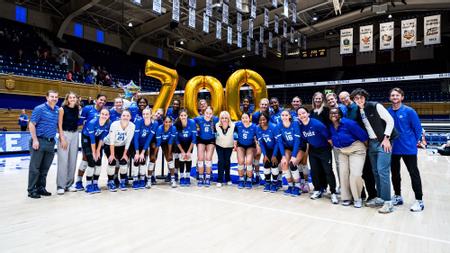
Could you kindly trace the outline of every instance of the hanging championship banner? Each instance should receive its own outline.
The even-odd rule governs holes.
[[[237,46],[238,48],[242,48],[242,32],[237,32]]]
[[[265,28],[269,28],[269,10],[266,8],[264,8],[264,24],[263,24]]]
[[[283,37],[286,38],[287,38],[287,23],[284,19],[283,21]]]
[[[272,7],[277,8],[278,7],[277,3],[278,4],[277,0],[272,0]]]
[[[161,0],[153,0],[153,9],[152,7],[153,12],[157,13],[159,16],[161,13]]]
[[[269,48],[273,48],[273,42],[272,44],[273,36],[272,32],[269,32],[269,38],[268,45],[269,43]]]
[[[223,24],[227,24],[228,25],[229,16],[228,15],[229,11],[229,7],[228,5],[224,3],[222,7],[222,22]]]
[[[266,58],[267,54],[267,48],[265,44],[263,44],[263,51],[262,49],[263,53],[263,58]]]
[[[408,47],[412,47],[416,46],[417,32],[417,20],[415,17],[414,19],[402,20],[401,23],[401,47],[403,48]]]
[[[247,36],[247,42],[246,47],[247,45],[247,51],[251,51],[251,40],[250,36]]]
[[[173,0],[172,11],[172,20],[178,22],[179,22],[180,14],[180,1],[178,0]]]
[[[221,40],[222,38],[222,32],[221,34],[222,28],[221,23],[220,21],[216,21],[216,39]]]
[[[293,27],[291,27],[290,32],[290,43],[294,43],[294,34],[295,32]]]
[[[440,44],[441,42],[441,30],[440,26],[441,20],[441,15],[434,15],[432,16],[428,16],[424,18],[424,45],[429,45]]]
[[[192,8],[196,9],[196,0],[189,0],[189,7]]]
[[[277,34],[279,34],[279,19],[278,15],[275,15],[274,18],[274,32]]]
[[[209,31],[209,17],[205,11],[203,14],[203,32],[207,33],[208,35]]]
[[[260,36],[259,40],[262,44],[264,41],[264,27],[261,26],[259,30],[260,30]]]
[[[256,17],[256,0],[251,0],[251,4],[250,17],[253,19],[257,18]]]
[[[212,0],[206,0],[206,13],[210,18],[212,15]]]
[[[254,28],[253,23],[253,19],[249,19],[249,32],[248,30],[249,34],[250,38],[254,39],[253,38],[253,30]]]
[[[277,37],[277,51],[281,53],[281,42],[280,38]]]
[[[295,2],[291,4],[292,8],[292,15],[291,19],[293,23],[296,23],[297,19],[297,6],[296,2]]]
[[[242,0],[236,0],[236,8],[238,11],[242,11]]]
[[[340,34],[340,54],[349,54],[353,53],[353,28],[349,28],[347,29],[341,29]]]
[[[259,42],[257,41],[255,41],[255,54],[258,55],[259,55]]]
[[[238,12],[237,15],[237,30],[238,32],[242,32],[242,14]]]
[[[380,37],[379,35],[380,41],[380,50],[393,49],[394,47],[394,22],[388,22],[386,23],[380,23]]]
[[[368,25],[366,26],[361,26],[359,35],[360,33],[359,46],[360,44],[359,51],[362,52],[368,52],[373,51],[373,25]]]
[[[284,0],[283,5],[283,10],[282,15],[286,17],[287,19],[289,12],[289,0]]]
[[[230,26],[228,26],[227,31],[227,44],[231,45],[232,43],[232,27]]]
[[[195,17],[196,19],[196,10],[193,8],[189,8],[189,15],[188,26],[194,29],[195,29],[196,22]]]

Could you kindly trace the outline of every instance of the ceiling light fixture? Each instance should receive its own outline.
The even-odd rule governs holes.
[[[128,27],[133,27],[133,26],[132,22],[129,22],[128,25]]]

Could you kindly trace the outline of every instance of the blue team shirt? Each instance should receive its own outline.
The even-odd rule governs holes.
[[[168,108],[168,112],[167,110],[166,116],[169,116],[174,122],[179,116],[179,109],[178,111],[174,111],[173,108]]]
[[[276,137],[277,137],[278,133],[277,127],[273,124],[269,123],[268,127],[265,131],[259,126],[258,125],[256,134],[261,150],[262,154],[267,157],[267,150],[273,150],[273,154],[271,155],[276,156],[278,153],[278,149]]]
[[[196,136],[197,132],[196,128],[195,121],[191,119],[188,119],[187,124],[187,126],[180,131],[176,130],[176,144],[185,143],[192,143],[196,144]]]
[[[158,127],[156,134],[156,142],[157,140],[156,146],[159,147],[163,144],[169,144],[169,145],[173,144],[176,134],[176,130],[174,126],[171,126],[167,132],[164,131],[164,125],[162,125]]]
[[[353,143],[358,140],[364,142],[368,140],[368,135],[366,131],[359,126],[357,122],[346,118],[341,118],[340,124],[337,129],[332,125],[330,125],[331,138],[333,143],[333,146],[337,148],[344,148],[349,146]]]
[[[135,122],[136,118],[142,118],[142,113],[139,109],[138,104],[137,106],[136,102],[132,102],[130,106],[128,108],[129,112],[130,110],[131,118],[131,122]]]
[[[110,126],[110,122],[106,123],[102,126],[101,127],[99,123],[100,119],[98,117],[93,119],[85,124],[82,130],[82,134],[89,137],[91,144],[96,143],[96,138],[100,138],[100,140],[102,140],[106,137],[109,132]]]
[[[279,107],[278,111],[276,113],[273,109],[271,110],[270,111],[270,121],[275,124],[281,123],[281,114],[283,110],[283,108]]]
[[[153,122],[151,121],[149,125],[145,125],[145,120],[143,119],[139,119],[134,122],[135,124],[134,141],[133,139],[134,143],[135,150],[139,150],[140,146],[141,148],[142,146],[143,150],[147,150],[149,146],[151,141],[155,135],[158,128],[158,124],[157,122]]]
[[[99,116],[100,114],[101,109],[98,111],[95,107],[95,105],[87,105],[82,109],[79,120],[79,125],[86,124],[84,123],[89,122],[93,119]]]
[[[110,122],[114,122],[115,121],[120,120],[121,116],[122,115],[113,108],[109,110],[110,114]]]
[[[308,143],[313,147],[316,148],[320,148],[329,147],[329,143],[328,140],[332,138],[331,137],[329,131],[325,125],[319,120],[318,119],[310,118],[310,120],[307,125],[306,125],[299,123],[300,125],[300,132],[302,139],[303,140]]]
[[[250,146],[254,144],[255,144],[256,130],[256,125],[252,123],[248,126],[250,127],[245,127],[243,123],[238,121],[235,125],[235,134],[236,132],[235,139],[240,144],[246,146]]]
[[[47,104],[49,103],[45,103],[35,107],[32,113],[31,117],[31,121],[36,127],[36,136],[39,137],[50,138],[54,138],[57,132],[58,124],[59,107],[55,105],[53,109]]]
[[[260,124],[259,123],[259,118],[261,114],[261,113],[262,112],[258,111],[254,113],[251,118],[252,118],[252,123],[256,125]]]
[[[297,156],[297,154],[302,144],[300,137],[300,129],[298,123],[294,122],[291,122],[290,126],[286,128],[281,122],[277,126],[278,133],[276,138],[281,155],[284,156],[285,154],[285,148],[293,149],[292,150],[292,156]]]
[[[215,125],[218,121],[218,117],[213,117],[210,121],[206,121],[203,116],[199,116],[194,119],[199,128],[197,135],[200,138],[204,140],[210,140],[215,139],[215,135],[214,128],[215,130]]]
[[[392,153],[399,155],[417,155],[417,143],[421,140],[422,136],[422,128],[420,120],[415,110],[410,107],[402,104],[398,110],[393,110],[392,107],[388,108],[389,113],[390,113],[394,120],[395,129],[398,131],[399,135],[400,136],[393,141],[393,146]]]

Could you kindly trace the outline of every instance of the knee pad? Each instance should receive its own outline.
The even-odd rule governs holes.
[[[95,176],[99,176],[101,173],[101,171],[102,167],[100,166],[96,166],[95,169],[94,174]]]
[[[271,162],[270,161],[266,161],[265,163],[264,161],[264,168],[266,169],[271,167]]]
[[[121,159],[119,162],[120,167],[122,167],[122,165],[128,165],[128,161],[124,159]]]
[[[89,162],[85,161],[82,160],[80,164],[79,169],[81,171],[85,171],[88,165],[88,163]]]
[[[108,166],[107,169],[107,175],[110,176],[114,175],[115,173],[115,165],[110,166],[112,165]]]
[[[88,166],[85,173],[87,177],[91,177],[95,174],[94,173],[95,168],[90,166]]]
[[[134,163],[132,167],[132,175],[133,177],[137,177],[139,172],[139,166]]]
[[[205,161],[205,166],[211,168],[212,166],[212,161]]]
[[[93,158],[92,156],[88,156],[87,167],[95,167],[96,163]]]
[[[246,165],[245,168],[246,166],[246,171],[253,171],[253,165]]]
[[[291,177],[291,173],[288,171],[283,171],[282,173],[283,177],[287,178],[285,179],[290,179]]]
[[[260,162],[259,164],[259,160],[255,159],[253,161],[253,165],[255,166],[259,166]]]
[[[198,169],[203,169],[204,167],[203,161],[198,161],[197,166]]]
[[[300,178],[300,174],[298,170],[294,170],[296,171],[292,171],[292,176],[294,180],[294,182],[298,182]]]
[[[147,169],[145,165],[140,165],[139,169],[139,173],[141,176],[145,176],[146,175],[146,171]]]
[[[271,173],[271,169],[269,168],[264,168],[264,175],[270,175]]]
[[[238,165],[238,171],[243,171],[244,169],[244,165]]]
[[[115,159],[114,159],[110,162],[108,162],[108,165],[114,167],[115,167],[117,163]]]
[[[96,162],[95,160],[95,165],[97,168],[97,166],[101,167],[102,163],[102,159],[99,157],[99,158]]]
[[[297,171],[298,170],[297,166],[296,166],[291,162],[289,162],[289,169],[292,171]]]
[[[174,169],[174,161],[172,160],[173,161],[169,161],[168,164],[169,169]]]
[[[148,166],[148,170],[151,171],[153,171],[155,166],[155,163],[153,162],[149,162]]]
[[[122,165],[120,165],[119,173],[122,174],[127,174],[128,170],[128,165],[126,164]]]
[[[139,167],[137,166],[139,166],[141,162],[137,160],[134,160],[133,162],[133,166]]]
[[[275,176],[279,175],[279,171],[278,167],[273,167],[275,168],[271,168],[271,171],[274,176]]]

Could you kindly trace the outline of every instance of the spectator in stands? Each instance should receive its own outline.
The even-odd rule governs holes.
[[[56,104],[58,101],[58,92],[53,90],[49,90],[46,95],[47,102],[35,107],[32,113],[31,120],[29,127],[32,140],[31,140],[29,173],[28,182],[28,196],[31,198],[40,198],[41,196],[49,196],[52,194],[46,190],[46,179],[48,171],[52,163],[54,156],[55,136],[56,136],[58,120],[59,108]]]
[[[20,114],[18,123],[21,129],[21,131],[25,131],[27,130],[28,122],[29,122],[28,115],[26,113],[25,109],[22,109],[21,114]]]
[[[98,73],[96,68],[94,67],[96,66],[92,66],[90,71],[92,75],[92,79],[93,81],[92,83],[96,84],[97,82],[97,75]]]
[[[399,136],[398,135],[394,127],[394,120],[387,110],[380,103],[367,101],[369,97],[368,91],[358,88],[352,92],[351,96],[359,108],[359,113],[367,131],[369,136],[369,147],[368,151],[377,187],[378,197],[367,202],[366,205],[371,207],[375,207],[383,205],[378,211],[380,213],[389,213],[393,212],[393,204],[391,198],[391,187],[390,178],[391,168],[392,140]]]
[[[401,196],[401,185],[400,160],[402,159],[406,166],[411,178],[411,182],[416,200],[410,208],[410,211],[419,212],[424,209],[424,204],[422,198],[422,186],[420,174],[417,164],[417,144],[421,142],[422,136],[422,127],[418,116],[414,109],[403,104],[404,94],[403,90],[399,88],[393,88],[390,92],[390,99],[393,105],[388,110],[392,117],[394,118],[395,126],[399,133],[399,137],[395,139],[393,145],[391,166],[392,182],[395,193],[393,197],[393,205],[403,205],[403,200]]]
[[[61,54],[59,56],[59,62],[61,69],[67,71],[68,67],[68,52],[65,50],[63,50]]]
[[[73,73],[70,71],[68,71],[66,75],[66,81],[69,82],[74,82],[73,77]]]
[[[20,62],[23,60],[23,50],[20,48],[19,48],[17,56],[17,61]]]

